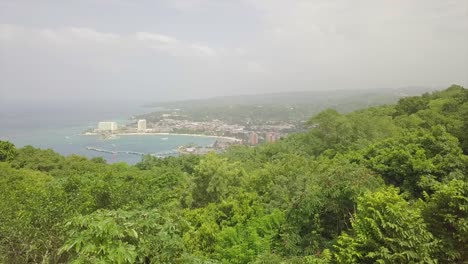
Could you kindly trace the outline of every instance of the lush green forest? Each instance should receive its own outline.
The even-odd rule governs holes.
[[[306,120],[323,109],[332,108],[341,113],[372,106],[393,103],[397,102],[399,98],[405,95],[418,95],[431,90],[427,88],[409,87],[408,88],[371,90],[360,90],[356,89],[348,90],[318,91],[287,92],[268,94],[233,96],[217,97],[205,99],[170,102],[161,102],[147,105],[153,107],[162,107],[159,111],[137,116],[136,119],[146,119],[151,122],[156,122],[160,120],[164,114],[173,113],[174,109],[178,109],[177,113],[183,118],[195,121],[210,121],[214,119],[219,119],[232,124],[262,124],[268,122],[284,122],[297,123]]]
[[[88,159],[77,156],[64,157],[52,151],[30,147],[18,148],[7,142],[0,142],[0,262],[5,263],[328,263],[467,263],[468,254],[468,89],[454,85],[443,91],[400,99],[397,104],[375,107],[344,114],[330,108],[309,119],[307,132],[294,134],[278,142],[253,147],[237,146],[222,154],[210,154],[203,156],[185,156],[160,159],[148,156],[133,167],[122,163],[108,164],[101,158]]]

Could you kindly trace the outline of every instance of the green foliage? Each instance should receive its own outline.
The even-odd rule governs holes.
[[[286,209],[286,220],[281,229],[276,244],[284,255],[302,255],[319,254],[324,248],[329,246],[330,242],[340,234],[342,230],[346,230],[349,223],[349,216],[355,211],[355,204],[358,196],[365,191],[374,189],[383,184],[380,178],[365,168],[338,158],[333,160],[322,159],[318,161],[315,169],[316,174],[308,177],[301,183],[303,187],[300,191],[293,195],[293,199]]]
[[[18,150],[18,155],[11,162],[13,167],[18,168],[25,168],[47,172],[61,168],[60,165],[64,158],[60,155],[52,150],[51,149],[45,150],[38,149],[31,146],[27,146]]]
[[[328,109],[310,119],[308,131],[291,135],[273,144],[265,144],[254,147],[242,146],[232,147],[222,154],[211,153],[203,156],[186,155],[162,159],[146,156],[135,167],[124,163],[108,164],[101,158],[88,159],[74,155],[64,157],[50,150],[37,149],[30,146],[16,149],[11,143],[0,141],[0,263],[316,263],[463,263],[468,261],[468,197],[468,135],[468,91],[461,86],[452,86],[448,90],[403,99],[396,105],[376,107],[345,114]]]
[[[171,219],[161,216],[157,211],[153,210],[121,211],[123,210],[111,211],[101,210],[88,215],[75,217],[64,225],[68,234],[68,238],[61,249],[61,252],[70,254],[73,263],[171,263],[176,262],[181,255],[183,247],[178,229]]]
[[[344,116],[340,114],[335,110],[330,109],[321,112],[309,120],[308,123],[312,126],[316,126],[316,128],[311,130],[313,137],[311,138],[315,140],[311,142],[314,144],[315,153],[313,153],[317,155],[326,150],[331,148],[337,150],[342,150],[346,146],[350,144],[351,138],[351,133],[352,127],[350,121]]]
[[[360,149],[375,141],[397,135],[402,130],[393,123],[391,116],[395,110],[391,107],[381,107],[379,108],[371,108],[364,110],[351,113],[347,115],[343,115],[332,109],[326,110],[313,117],[308,121],[308,125],[313,128],[307,133],[298,137],[308,149],[304,149],[305,152],[316,156],[328,151],[327,155],[335,155],[338,151],[342,153],[351,150]]]
[[[414,207],[398,194],[398,189],[389,187],[380,191],[374,192],[368,192],[359,198],[357,212],[352,222],[352,228],[349,233],[343,233],[338,239],[337,244],[333,247],[336,251],[334,255],[337,263],[436,263],[434,256],[438,243],[427,229],[419,209]]]
[[[400,99],[397,105],[395,114],[398,115],[406,114],[408,115],[416,113],[427,108],[428,108],[428,100],[426,100],[423,95],[423,97],[417,96],[413,96],[415,97],[408,97]]]
[[[400,137],[391,138],[370,146],[364,153],[362,162],[367,166],[382,175],[386,182],[399,187],[415,196],[420,196],[422,188],[421,179],[424,176],[432,176],[438,181],[444,181],[451,173],[459,171],[465,171],[467,167],[467,158],[463,155],[456,138],[447,133],[443,127],[438,126],[429,131],[421,130],[406,132]]]
[[[394,115],[401,125],[405,127],[420,127],[429,128],[436,125],[443,125],[448,132],[457,137],[465,154],[468,154],[468,134],[465,132],[468,131],[468,100],[468,90],[458,85],[453,85],[446,90],[425,95],[421,97],[411,97],[402,99],[396,107],[397,110]],[[408,107],[409,102],[415,105],[414,107]]]
[[[142,170],[149,170],[156,167],[161,167],[159,168],[165,167],[165,168],[169,167],[179,169],[187,173],[193,173],[195,167],[200,161],[200,156],[196,155],[183,155],[177,158],[173,157],[167,157],[163,159],[155,157],[150,155],[147,155],[142,158],[141,162],[137,163],[135,166]]]
[[[185,215],[190,224],[190,229],[185,233],[184,238],[185,244],[189,246],[189,250],[196,255],[202,255],[207,254],[208,257],[219,260],[224,263],[248,263],[255,259],[257,255],[271,251],[271,241],[278,229],[281,222],[284,221],[284,216],[279,210],[275,210],[270,213],[266,213],[262,208],[256,196],[250,193],[241,193],[235,197],[227,199],[218,204],[211,203],[206,207],[190,210],[186,210]]]
[[[16,157],[17,155],[17,151],[15,147],[12,143],[0,140],[0,162],[5,161],[9,161]]]
[[[436,188],[435,193],[430,196],[426,196],[427,203],[423,203],[423,215],[429,229],[442,243],[439,259],[441,263],[462,263],[468,261],[468,184],[466,180],[453,180],[446,184],[439,184]]]
[[[239,185],[239,178],[242,178],[243,171],[237,163],[229,163],[227,159],[220,157],[214,153],[210,153],[205,156],[195,168],[193,175],[193,181],[190,196],[186,201],[189,206],[198,207],[206,205],[211,202],[219,202],[228,197],[230,193],[235,192],[235,190]]]
[[[56,184],[53,182],[53,178],[40,172],[23,169],[18,170],[10,167],[10,165],[0,162],[0,260],[9,263],[38,263],[45,259],[54,262],[59,260],[57,251],[62,242],[63,238],[56,220],[67,216],[69,208],[63,201],[63,194]]]

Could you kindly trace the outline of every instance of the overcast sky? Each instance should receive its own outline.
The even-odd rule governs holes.
[[[379,88],[414,86],[446,87],[453,83],[468,86],[468,0],[193,0],[82,0],[78,1],[48,0],[0,0],[0,101],[65,100],[101,99],[150,101],[207,97],[222,95],[307,90]]]

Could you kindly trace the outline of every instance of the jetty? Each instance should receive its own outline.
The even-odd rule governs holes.
[[[140,156],[149,155],[157,157],[163,157],[170,156],[174,155],[179,154],[178,150],[174,150],[164,151],[153,153],[146,153],[134,151],[126,151],[110,150],[94,147],[89,146],[85,148],[88,150],[105,153],[112,154],[120,154],[118,153],[125,154],[138,155]]]

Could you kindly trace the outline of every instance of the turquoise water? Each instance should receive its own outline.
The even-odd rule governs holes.
[[[67,131],[63,130],[52,133],[43,133],[37,132],[31,137],[20,139],[11,138],[10,141],[20,147],[26,145],[31,145],[41,148],[50,148],[59,153],[66,156],[73,154],[82,155],[88,157],[104,157],[109,163],[120,162],[126,162],[130,164],[135,164],[141,160],[141,155],[122,153],[127,151],[165,156],[170,155],[177,155],[174,151],[178,146],[191,143],[203,146],[207,146],[213,144],[215,140],[214,138],[177,135],[130,135],[118,136],[112,139],[104,139],[100,136],[92,136],[66,132],[79,132],[78,130],[74,131],[69,130]],[[89,150],[86,147],[101,149],[118,153],[114,154]]]
[[[84,130],[96,127],[98,121],[105,120],[117,121],[121,124],[129,122],[127,118],[135,114],[144,113],[151,110],[136,107],[125,109],[120,108],[113,111],[107,108],[103,112],[101,108],[90,109],[90,107],[83,109],[79,107],[33,108],[29,109],[19,108],[0,108],[0,140],[7,140],[13,143],[18,147],[29,145],[45,149],[49,148],[65,156],[75,154],[91,157],[104,157],[109,163],[120,162],[126,162],[133,165],[141,160],[141,155],[121,153],[123,151],[129,151],[148,154],[160,155],[164,154],[177,155],[173,152],[178,146],[191,143],[203,146],[214,144],[215,138],[178,135],[126,135],[111,139],[104,139],[100,136],[81,135]],[[87,147],[95,148],[118,152],[114,154],[88,150]]]

